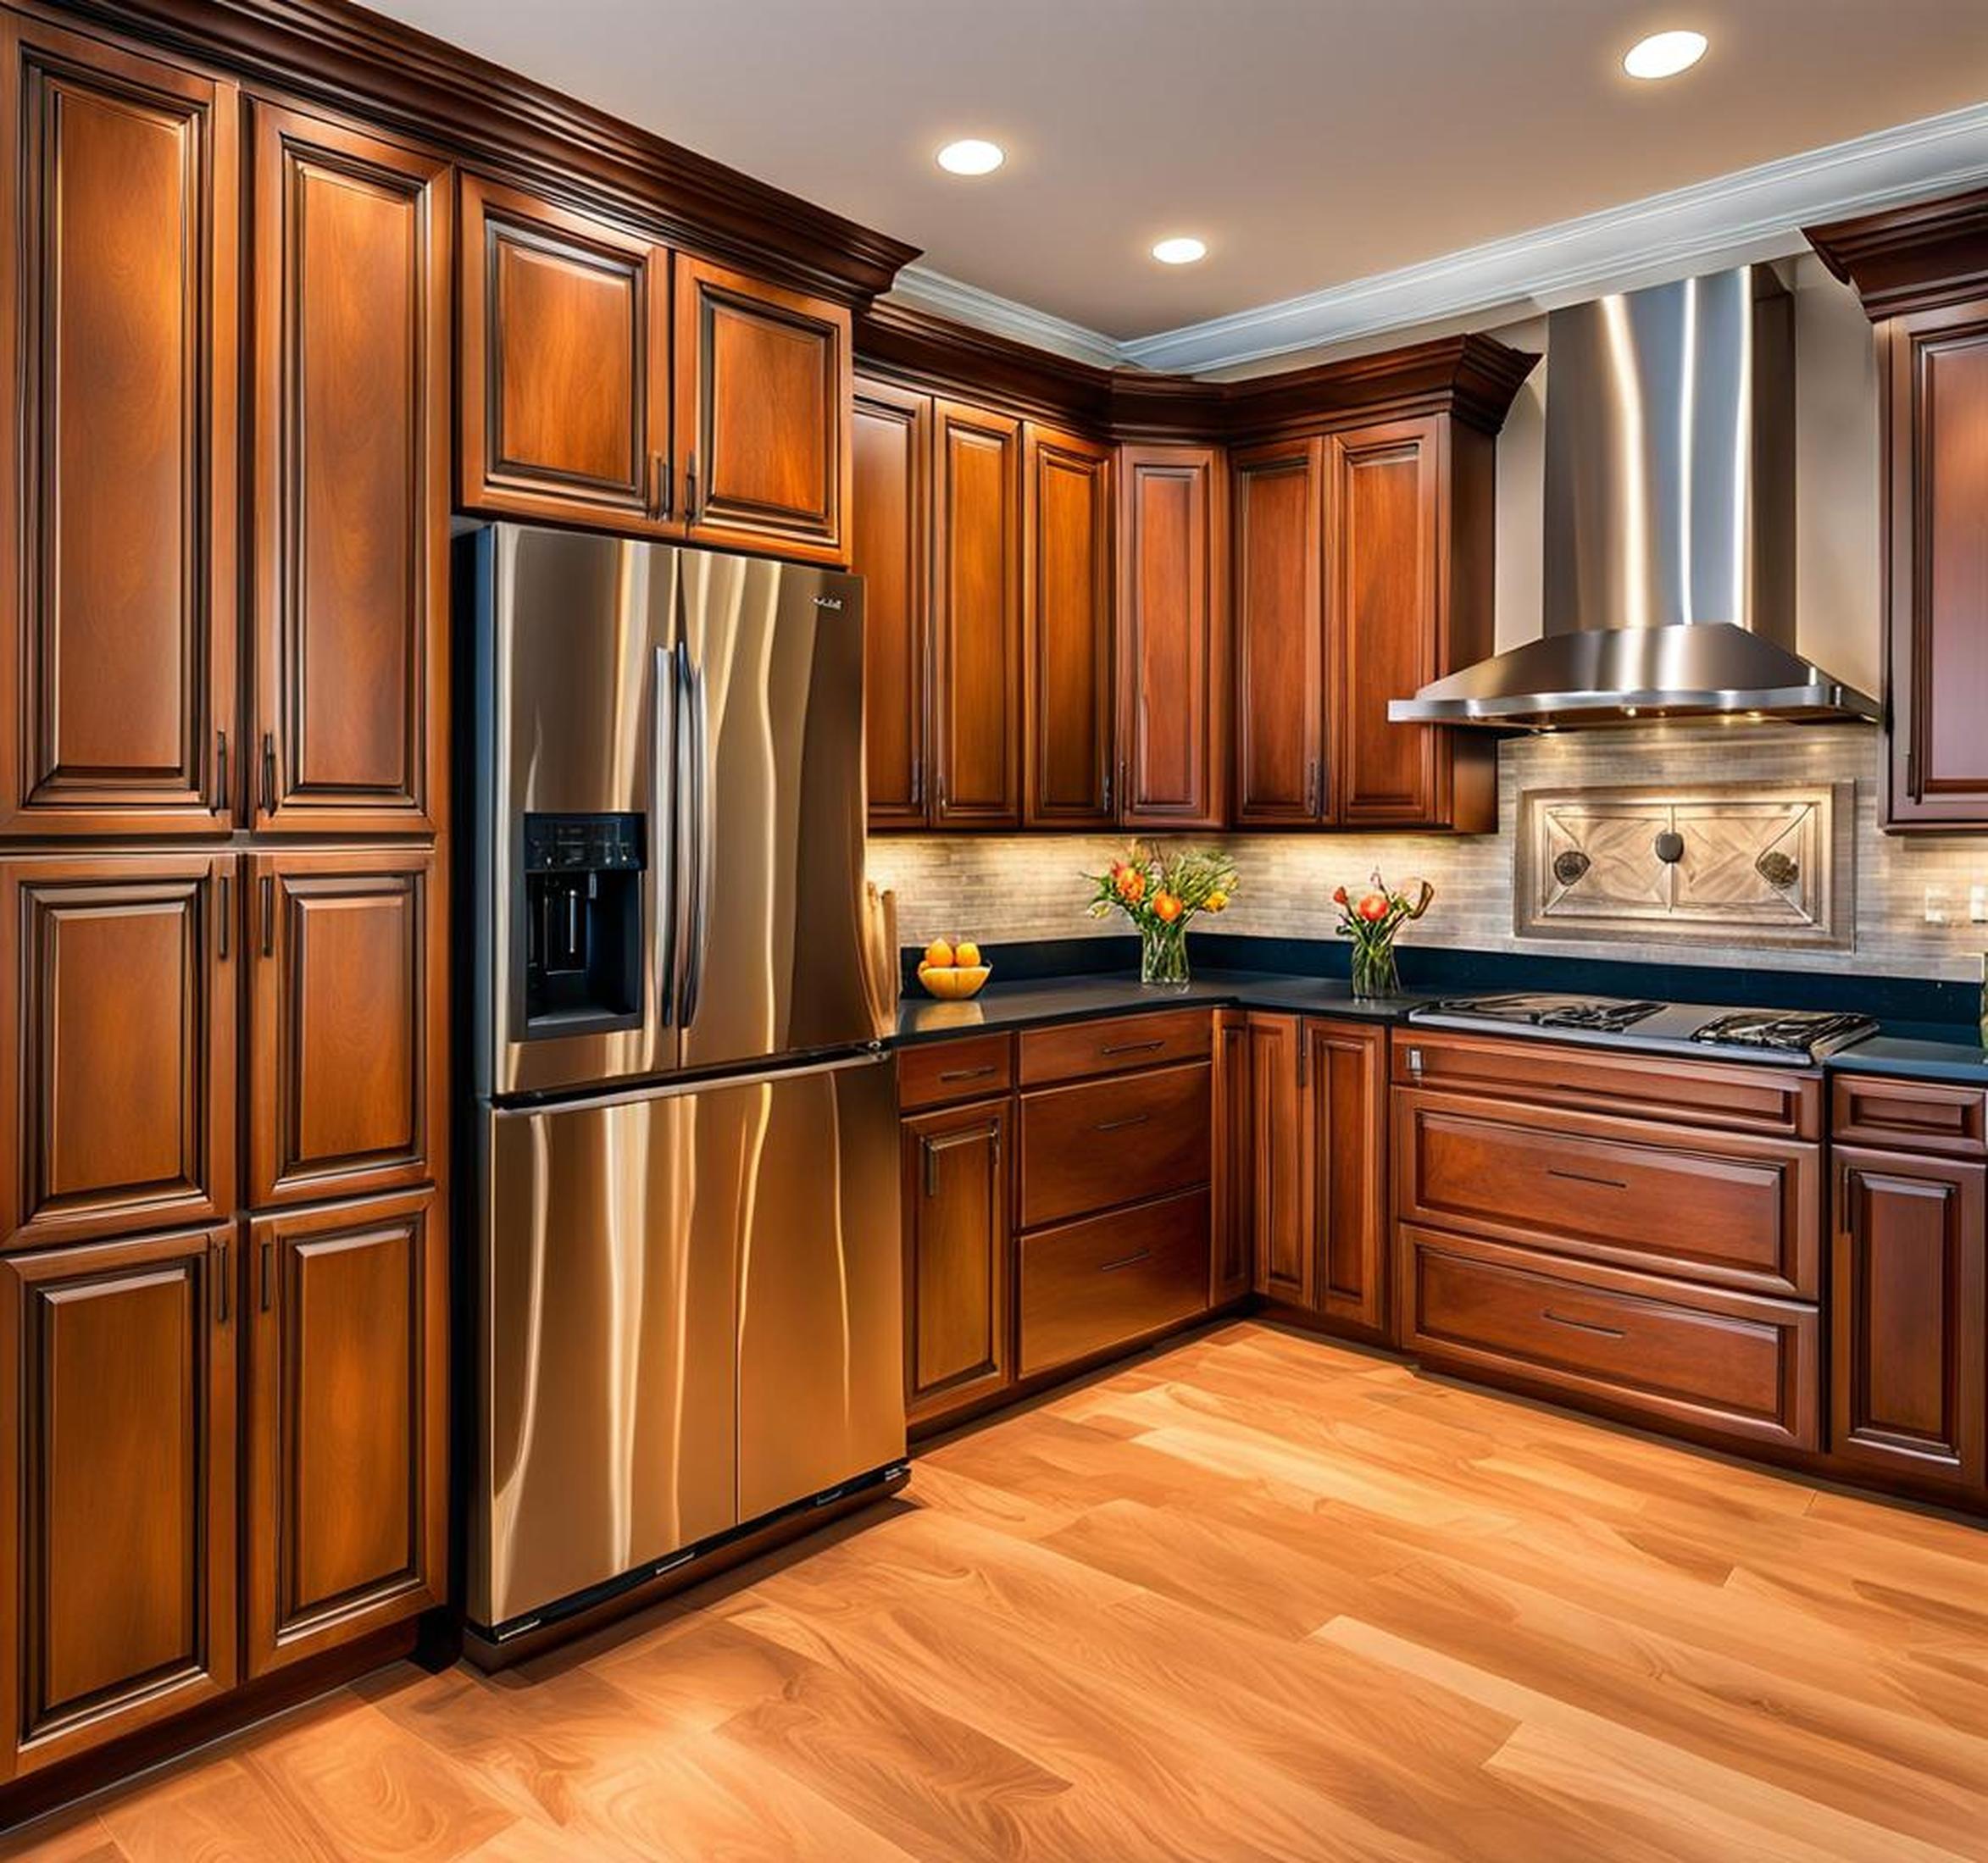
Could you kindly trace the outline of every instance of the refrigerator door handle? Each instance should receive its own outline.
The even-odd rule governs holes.
[[[696,864],[694,810],[697,787],[693,773],[696,751],[691,727],[691,675],[688,650],[680,640],[672,650],[673,787],[671,813],[671,896],[672,992],[677,1025],[686,1028],[693,1013],[691,963]]]
[[[690,663],[686,651],[686,704],[689,744],[690,808],[692,847],[690,860],[689,946],[685,956],[680,1021],[686,1029],[693,1023],[697,1012],[708,955],[710,925],[711,864],[713,836],[708,680],[703,668]]]
[[[501,1123],[647,1103],[710,1092],[716,1084],[725,1088],[774,1084],[884,1065],[894,1060],[894,1051],[879,1041],[858,1050],[818,1061],[741,1073],[727,1072],[716,1081],[708,1077],[683,1080],[653,1081],[620,1090],[595,1093],[581,1101],[547,1103],[483,1102],[491,1119]],[[976,1128],[969,1137],[984,1137],[985,1128]]]
[[[680,696],[677,665],[671,649],[658,645],[653,651],[650,858],[655,910],[653,964],[657,984],[658,1015],[664,1028],[675,1022],[680,1003],[676,973],[681,943],[675,929],[677,888],[676,852],[670,825],[682,791],[675,763],[680,754]]]

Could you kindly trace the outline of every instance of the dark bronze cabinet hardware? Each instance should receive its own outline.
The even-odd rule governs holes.
[[[1541,1317],[1554,1324],[1608,1339],[1619,1340],[1627,1338],[1626,1331],[1598,1323],[1563,1316],[1548,1308],[1542,1308]]]

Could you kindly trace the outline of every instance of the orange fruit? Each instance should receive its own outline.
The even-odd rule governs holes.
[[[980,950],[976,943],[969,939],[959,942],[955,948],[954,962],[959,968],[970,968],[980,965],[981,959]]]
[[[952,967],[955,962],[955,954],[949,942],[941,938],[934,940],[926,948],[925,954],[925,963],[935,968],[945,968]]]

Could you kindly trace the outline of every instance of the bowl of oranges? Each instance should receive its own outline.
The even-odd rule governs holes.
[[[991,967],[982,962],[978,945],[969,939],[954,942],[938,938],[927,946],[917,971],[918,979],[929,994],[943,1001],[963,1001],[976,995],[991,974]]]

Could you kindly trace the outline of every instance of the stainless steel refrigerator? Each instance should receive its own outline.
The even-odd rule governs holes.
[[[862,584],[854,578],[768,562],[529,527],[492,525],[458,541],[458,602],[470,614],[475,716],[471,896],[460,918],[473,928],[478,1406],[467,1605],[473,1627],[497,1641],[650,1577],[764,1516],[873,1478],[905,1454],[894,1081],[864,984]]]

